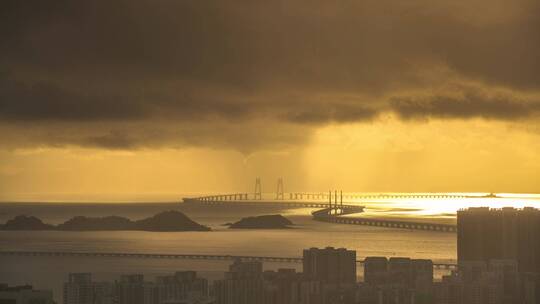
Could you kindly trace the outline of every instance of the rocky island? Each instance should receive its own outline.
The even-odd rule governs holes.
[[[180,211],[165,211],[148,218],[135,221],[119,216],[95,217],[76,216],[63,223],[56,226],[44,223],[37,217],[20,215],[8,221],[4,225],[0,225],[0,230],[48,230],[71,231],[118,231],[123,230],[146,231],[160,231],[165,232],[188,231],[210,231],[210,228],[199,224],[192,220]]]
[[[0,230],[51,230],[55,229],[55,226],[43,223],[39,218],[32,216],[19,215],[12,219],[7,221],[4,225],[0,225]]]
[[[151,231],[210,231],[210,228],[199,224],[195,222],[181,212],[177,211],[166,211],[145,219],[139,220],[135,222],[136,230]]]
[[[295,225],[291,221],[281,215],[277,214],[278,215],[266,215],[250,217],[243,218],[239,221],[228,225],[230,229],[285,229],[290,228],[291,225]]]

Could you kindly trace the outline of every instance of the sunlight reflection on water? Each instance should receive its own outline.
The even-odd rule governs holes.
[[[343,200],[343,204],[356,204],[366,206],[363,216],[404,217],[425,218],[455,219],[457,210],[470,207],[488,207],[493,208],[512,207],[516,208],[531,207],[540,208],[540,194],[496,194],[496,197],[490,197],[490,194],[482,193],[392,193],[394,195],[412,196],[431,195],[462,195],[467,197],[461,198],[416,198],[412,197],[390,198],[363,198],[352,199],[348,198]],[[293,215],[306,213],[309,209],[290,209],[289,214]],[[348,194],[349,195],[367,196],[374,194],[364,193]]]

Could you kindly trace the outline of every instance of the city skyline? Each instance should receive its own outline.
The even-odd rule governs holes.
[[[433,261],[428,259],[414,259],[407,257],[390,257],[370,256],[365,258],[362,276],[357,275],[356,252],[342,248],[327,247],[303,249],[303,268],[299,272],[294,268],[267,269],[260,260],[236,257],[220,277],[211,280],[190,269],[177,270],[172,273],[152,274],[153,281],[148,280],[146,274],[134,272],[121,275],[113,281],[95,281],[91,272],[68,273],[64,278],[62,297],[62,304],[167,304],[178,303],[199,304],[203,303],[228,304],[381,304],[477,304],[483,303],[502,304],[537,304],[540,292],[540,274],[527,268],[519,270],[519,260],[497,257],[484,260],[460,256],[458,267],[435,281]],[[0,300],[15,299],[14,304],[53,304],[53,291],[33,289],[31,285],[9,287],[5,284],[0,284]],[[465,226],[460,228],[462,235],[471,238],[485,236],[476,234]],[[474,249],[476,245],[469,242],[467,250]],[[485,212],[471,208],[470,212]],[[537,216],[535,224],[540,224]]]

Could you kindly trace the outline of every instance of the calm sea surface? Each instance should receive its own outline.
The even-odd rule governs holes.
[[[117,215],[135,219],[147,217],[166,210],[180,210],[197,222],[212,227],[212,232],[138,232],[134,231],[100,232],[18,231],[14,232],[0,231],[0,251],[72,251],[150,253],[256,255],[292,257],[301,256],[303,248],[334,246],[356,250],[359,258],[370,256],[400,256],[431,259],[442,262],[456,262],[456,236],[452,233],[445,233],[324,223],[312,221],[309,213],[315,209],[245,206],[196,206],[177,203],[125,203],[121,204],[85,203],[0,203],[0,223],[21,214],[37,216],[47,223],[58,224],[76,215],[93,216]],[[144,273],[150,280],[155,275],[190,269],[200,271],[202,275],[211,279],[219,278],[230,262],[179,260],[89,257],[14,257],[0,256],[0,283],[19,284],[29,283],[38,288],[54,290],[56,299],[60,300],[62,283],[70,272],[93,272],[97,280],[113,280],[121,274],[134,273]],[[455,223],[455,210],[470,205],[488,205],[494,207],[510,205],[518,207],[527,206],[540,206],[540,197],[536,196],[518,198],[450,200],[405,200],[373,202],[356,202],[368,206],[364,216],[407,218],[413,220]],[[294,229],[278,230],[229,230],[223,224],[236,221],[243,217],[262,214],[283,214],[295,223]],[[301,269],[301,265],[268,263],[264,265],[268,269],[284,267]]]

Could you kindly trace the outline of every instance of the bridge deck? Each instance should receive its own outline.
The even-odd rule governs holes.
[[[426,230],[440,232],[457,232],[457,226],[453,225],[421,222],[416,222],[393,220],[382,219],[368,218],[357,217],[353,218],[334,216],[330,216],[323,214],[318,214],[314,211],[313,216],[314,219],[319,221],[336,223],[343,224],[365,225],[372,226],[391,228],[411,229],[418,230]]]
[[[317,208],[326,208],[329,206],[328,202],[308,201],[301,201],[279,200],[274,200],[270,201],[266,200],[200,200],[196,198],[184,198],[182,202],[189,204],[216,205],[248,205],[271,206],[294,207]],[[363,206],[344,204],[342,208],[363,208]]]
[[[462,194],[442,193],[413,193],[409,194],[395,193],[363,193],[365,194],[348,193],[340,194],[341,199],[353,199],[357,200],[374,199],[451,199],[477,198],[480,196],[467,196]],[[193,198],[200,201],[220,201],[241,200],[256,199],[260,200],[262,197],[262,193],[232,193],[227,194],[218,194]],[[337,192],[333,196],[331,193],[315,192],[292,192],[287,195],[284,193],[276,193],[275,197],[283,199],[287,197],[291,200],[302,200],[306,199],[311,200],[327,200],[331,197],[337,198]]]

